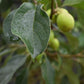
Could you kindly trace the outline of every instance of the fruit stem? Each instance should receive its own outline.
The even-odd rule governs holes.
[[[50,18],[51,20],[53,15],[54,9],[54,0],[52,0],[51,3],[51,14]]]

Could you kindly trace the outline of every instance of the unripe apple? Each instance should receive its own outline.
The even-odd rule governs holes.
[[[53,11],[55,12],[55,11],[57,12],[53,14],[52,18],[52,22],[55,23],[56,23],[56,21],[57,15],[58,15],[62,13],[68,13],[68,11],[66,9],[62,8],[57,8]]]
[[[70,14],[65,12],[64,14],[64,12],[60,14],[57,16],[57,24],[60,29],[64,32],[67,32],[73,29],[74,27],[75,22],[73,16]]]
[[[52,23],[56,23],[57,14],[54,14],[52,17]]]
[[[58,8],[56,9],[57,13],[58,14],[65,13],[69,13],[66,9],[62,8]]]
[[[58,50],[59,48],[59,44],[60,46],[59,41],[59,40],[55,38],[54,38],[50,46],[51,46],[51,48],[55,49],[53,50]]]
[[[50,44],[51,44],[54,38],[54,32],[51,30],[50,32],[49,43]]]
[[[46,12],[49,17],[50,17],[51,11],[51,9],[48,9]]]

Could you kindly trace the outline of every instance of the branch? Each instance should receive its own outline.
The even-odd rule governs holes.
[[[66,58],[75,58],[73,57],[80,58],[84,58],[84,55],[80,53],[72,55],[65,54],[67,55],[62,54],[59,54],[61,57]],[[57,54],[58,54],[57,52],[51,53],[47,51],[46,52],[46,53],[48,56],[53,58],[57,58]]]
[[[60,54],[60,56],[67,58],[68,58],[72,57],[70,58],[75,57],[82,57],[83,59],[84,55],[82,54],[78,54],[70,55],[66,55]]]
[[[54,9],[54,0],[52,0],[51,3],[51,14],[50,18],[51,20],[53,15]]]

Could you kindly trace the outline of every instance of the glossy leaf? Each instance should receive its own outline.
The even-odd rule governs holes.
[[[21,39],[25,44],[27,48],[31,54],[32,58],[34,58],[38,55],[44,51],[47,46],[48,41],[50,32],[49,19],[47,15],[40,7],[41,6],[37,6],[36,9],[35,9],[31,3],[23,3],[17,10],[17,11],[14,16],[12,23],[12,33],[16,35],[21,38]]]

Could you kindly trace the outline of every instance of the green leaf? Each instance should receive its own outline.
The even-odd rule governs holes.
[[[71,50],[77,49],[78,47],[79,42],[77,37],[74,36],[69,33],[64,33],[67,38],[69,47],[71,48]]]
[[[0,12],[4,12],[5,11],[9,8],[10,8],[13,2],[11,1],[13,0],[1,0],[0,3]]]
[[[13,50],[10,49],[6,49],[0,52],[0,57],[9,53]]]
[[[65,63],[64,65],[63,63],[63,69],[62,69],[67,76],[71,84],[80,84],[80,82],[78,76],[74,73],[70,64]]]
[[[82,58],[77,59],[77,60],[84,68],[84,57]]]
[[[36,9],[33,7],[31,3],[23,3],[17,10],[14,16],[12,23],[12,33],[16,35],[21,38],[21,39],[25,44],[27,48],[31,54],[32,58],[34,58],[38,55],[44,51],[47,46],[48,41],[50,32],[49,19],[47,15],[40,7],[41,6],[37,6]]]
[[[5,37],[6,41],[14,41],[18,40],[18,36],[17,38],[16,36],[12,34],[11,29],[11,23],[14,13],[15,15],[16,10],[15,10],[11,12],[5,19],[3,23],[3,31],[4,35],[6,38]]]
[[[84,32],[81,32],[81,33],[78,38],[79,40],[79,45],[80,47],[84,47]]]
[[[2,0],[0,0],[0,2],[1,4]]]
[[[61,81],[61,84],[70,84],[70,83],[67,77],[65,76],[64,76]]]
[[[5,67],[0,68],[0,84],[8,84],[8,83],[11,79],[13,75],[16,71],[18,69],[23,65],[26,60],[26,56],[22,55],[20,56],[16,55],[18,56],[13,56],[10,61],[9,61]]]
[[[65,0],[63,4],[63,6],[72,6],[78,4],[82,2],[84,2],[84,0]]]
[[[28,84],[28,80],[29,68],[26,68],[22,69],[19,73],[18,71],[18,76],[16,78],[16,83],[14,84]]]
[[[51,6],[51,0],[36,0],[39,2],[44,5],[44,7],[46,10],[50,8]]]
[[[46,58],[48,57],[45,57],[45,61],[44,62],[41,66],[42,75],[46,83],[47,84],[55,84],[55,71],[53,67],[51,65],[48,59]]]
[[[83,9],[84,9],[84,1],[78,4],[74,5],[74,7],[79,8],[81,8],[78,10]]]
[[[78,16],[78,20],[83,24],[84,24],[84,9],[79,9],[78,7],[77,12]]]
[[[12,49],[6,49],[2,51],[0,51],[0,62],[1,62],[4,55],[7,55],[11,53],[12,51]],[[4,65],[6,64],[7,60],[9,60],[11,56],[7,56],[9,57],[5,58]]]
[[[59,60],[55,61],[54,62],[55,66],[56,64],[56,69],[59,70],[60,70],[60,69],[62,65],[62,57],[59,55],[57,55],[57,59]]]
[[[57,0],[58,7],[59,6],[61,6],[62,2],[63,1]]]

